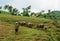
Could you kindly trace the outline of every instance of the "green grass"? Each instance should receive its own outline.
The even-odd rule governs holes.
[[[48,20],[49,21],[53,22],[53,20],[43,18],[29,17],[19,16],[15,16],[7,14],[0,14],[0,41],[39,41],[37,40],[42,41],[60,41],[60,28],[58,28],[54,25],[51,24],[51,25],[48,24]],[[37,30],[39,29],[32,27],[34,28],[23,27],[25,26],[20,26],[19,29],[18,35],[16,35],[14,29],[15,23],[16,21],[20,21],[23,20],[27,22],[31,22],[35,25],[40,24],[38,23],[47,22],[44,24],[48,26],[48,30],[46,31],[45,31],[41,29]],[[59,19],[58,22],[60,22]]]

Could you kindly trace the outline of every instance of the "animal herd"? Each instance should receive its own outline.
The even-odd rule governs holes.
[[[23,21],[18,21],[17,23],[16,21],[15,28],[15,32],[18,32],[19,26],[25,26],[31,28],[34,26],[36,26],[36,28],[41,29],[47,30],[47,26],[46,26],[42,23],[35,25],[33,24],[35,23]]]

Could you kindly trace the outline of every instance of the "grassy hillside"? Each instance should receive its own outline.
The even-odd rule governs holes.
[[[52,11],[50,12],[49,12],[45,14],[40,15],[39,17],[41,17],[54,20],[60,20],[60,11]]]
[[[1,10],[0,9],[0,14],[9,14],[11,13]]]
[[[18,16],[14,16],[7,14],[0,14],[0,41],[60,41],[60,28],[59,28],[52,24],[48,24],[48,21],[54,22],[54,20],[47,19],[43,18],[29,17]],[[33,28],[23,27],[25,26],[20,26],[19,31],[17,36],[14,31],[15,22],[18,21],[19,21],[23,20],[27,22],[32,22],[35,26]],[[48,25],[47,29],[48,27],[47,31],[41,29],[37,29],[36,26],[37,24],[41,23],[44,22],[47,27]],[[57,22],[60,24],[60,23],[59,19]]]

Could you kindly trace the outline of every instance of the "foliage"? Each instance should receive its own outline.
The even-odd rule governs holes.
[[[11,13],[13,15],[25,16],[29,16],[27,17],[32,16],[43,18],[46,18],[56,20],[60,20],[60,11],[54,11],[48,10],[48,13],[43,13],[46,11],[42,10],[40,12],[34,13],[36,12],[31,12],[30,9],[31,9],[31,5],[27,6],[29,7],[23,8],[21,9],[24,10],[20,13],[17,8],[13,8],[13,7],[9,5],[5,5],[4,8],[5,9],[9,11],[9,13]],[[1,5],[0,7],[1,9]]]
[[[6,9],[13,15],[17,15],[18,13],[18,9],[14,8],[13,7],[9,5],[5,5],[4,8],[5,9]]]
[[[40,16],[39,17],[43,16],[41,17],[46,18],[54,20],[60,20],[60,13],[53,11],[49,11],[48,13],[44,14],[43,14]],[[59,10],[59,12],[60,12],[60,11]]]
[[[2,9],[2,6],[0,6],[0,9]]]
[[[23,10],[22,15],[25,16],[29,16],[30,11],[31,7],[31,6],[26,7],[28,8],[22,8]]]

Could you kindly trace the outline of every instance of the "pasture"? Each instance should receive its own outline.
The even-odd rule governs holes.
[[[0,41],[60,41],[60,28],[56,27],[55,25],[47,23],[50,21],[50,22],[54,22],[54,20],[42,18],[31,17],[19,16],[12,15],[6,14],[0,14]],[[15,26],[15,22],[20,21],[22,21],[23,20],[27,22],[32,22],[35,26],[34,26],[31,28],[23,26],[19,26],[19,28],[18,35],[16,35],[14,30]],[[41,23],[44,22],[47,27],[48,25],[47,30],[47,31],[40,29],[36,28],[37,23],[38,24]],[[60,23],[59,19],[57,22],[59,22]]]

